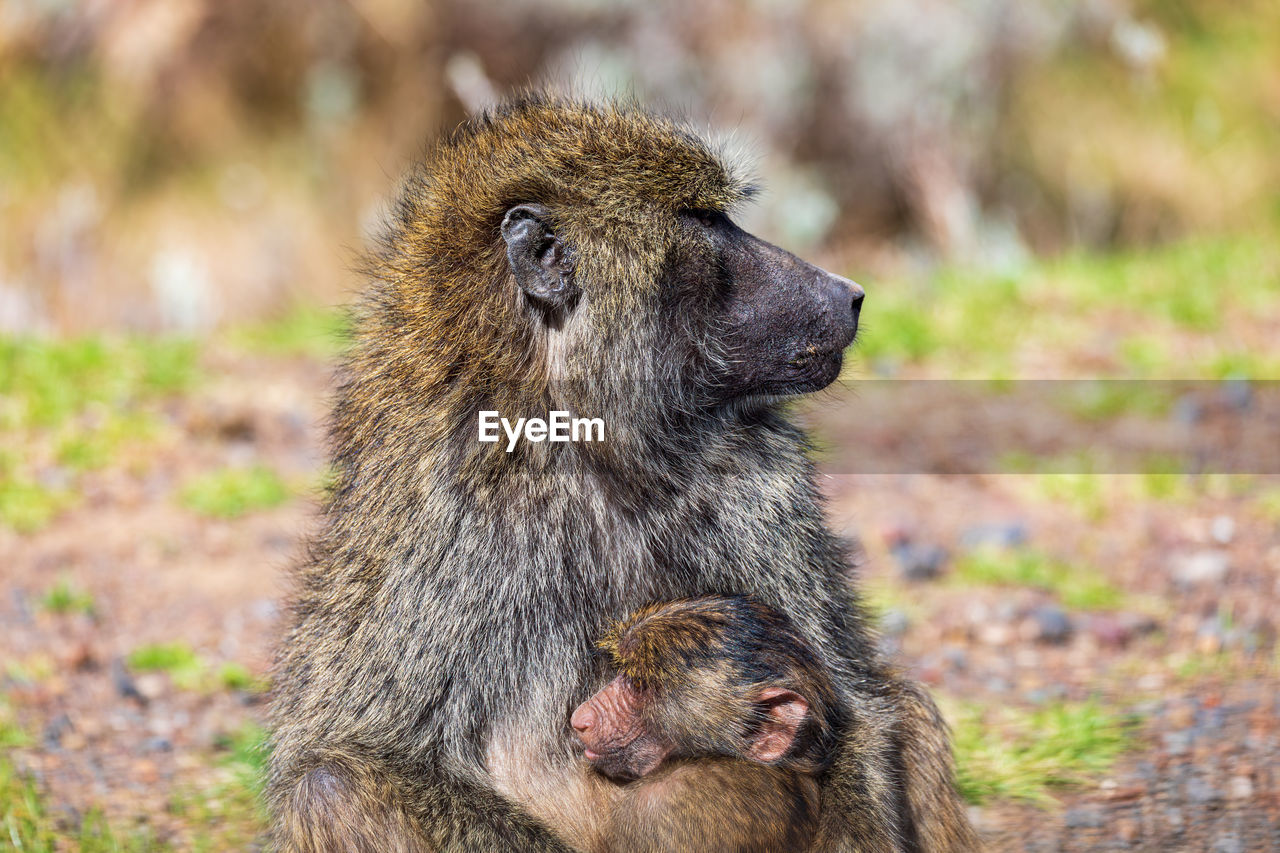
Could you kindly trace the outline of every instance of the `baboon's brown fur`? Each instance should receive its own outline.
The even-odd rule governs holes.
[[[730,853],[792,853],[806,848],[818,827],[820,798],[817,779],[827,765],[843,727],[843,713],[833,688],[816,656],[783,615],[748,596],[710,596],[646,606],[618,623],[601,642],[619,676],[578,707],[571,720],[593,763],[601,771],[630,782],[611,810],[601,853],[663,853],[675,849]]]
[[[275,843],[282,849],[559,850],[592,846],[608,791],[595,784],[574,747],[567,719],[575,701],[603,684],[604,671],[592,644],[609,624],[643,603],[716,593],[749,593],[788,615],[829,671],[849,720],[823,787],[817,850],[962,850],[974,840],[953,785],[947,733],[927,695],[885,669],[846,575],[846,556],[825,524],[804,437],[767,397],[712,408],[700,405],[698,372],[736,363],[719,338],[714,297],[689,280],[672,289],[672,266],[699,255],[680,218],[689,209],[727,210],[750,193],[749,185],[691,131],[630,109],[531,96],[469,121],[436,146],[407,179],[381,246],[369,260],[372,283],[358,307],[330,432],[337,482],[302,566],[275,674],[269,797]],[[571,254],[582,302],[566,317],[552,318],[515,286],[500,232],[505,212],[520,204],[540,204]],[[606,419],[604,443],[486,445],[476,441],[478,410],[497,410],[506,418],[544,416],[553,408]]]

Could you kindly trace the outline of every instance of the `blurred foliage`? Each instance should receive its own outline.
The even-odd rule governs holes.
[[[348,331],[347,316],[341,311],[310,307],[302,307],[286,313],[281,319],[244,325],[231,331],[228,338],[231,343],[244,351],[272,355],[297,355],[327,361],[333,359],[341,350]]]
[[[1053,595],[1065,606],[1073,609],[1092,610],[1117,607],[1123,602],[1123,592],[1108,582],[1104,574],[1092,567],[1063,562],[1028,549],[981,548],[958,558],[953,573],[955,580],[964,584],[1019,586],[1041,589]]]
[[[1056,371],[1075,360],[1073,375],[1125,376],[1135,378],[1219,379],[1237,376],[1264,379],[1280,379],[1280,347],[1268,330],[1280,327],[1280,241],[1252,236],[1235,236],[1115,253],[1076,252],[1022,267],[1016,274],[993,273],[951,266],[901,285],[872,286],[855,356],[876,371],[893,373],[907,366],[932,366],[947,378],[1030,377],[1041,371],[1036,362],[1053,362]],[[1139,407],[1130,387],[1116,403]]]
[[[95,611],[95,604],[92,594],[76,585],[65,577],[59,579],[55,584],[41,599],[41,606],[49,612],[61,614],[77,613],[92,616]]]
[[[121,411],[143,400],[187,390],[195,380],[198,348],[192,341],[166,338],[118,338],[94,336],[64,340],[0,337],[0,430],[59,427],[75,417],[89,414],[92,409]]]
[[[151,851],[161,849],[144,830],[126,836],[113,832],[99,811],[93,808],[82,816],[73,818],[53,811],[47,807],[35,782],[17,769],[7,754],[8,749],[30,746],[31,740],[13,720],[7,705],[0,701],[0,844],[10,845],[4,848],[37,853],[52,853],[69,849],[70,842],[82,853],[125,853],[129,851]]]
[[[162,400],[190,389],[197,380],[198,345],[192,340],[163,337],[92,336],[58,339],[0,336],[0,438],[8,445],[0,450],[0,523],[24,533],[39,530],[63,510],[77,503],[78,475],[110,464],[124,447],[152,440],[160,428],[154,406]]]
[[[0,206],[12,227],[0,239],[0,328],[72,330],[105,327],[192,332],[279,312],[293,303],[338,299],[351,284],[347,269],[393,180],[429,137],[494,97],[536,79],[589,94],[627,92],[703,123],[726,125],[761,154],[759,170],[773,195],[743,213],[755,230],[804,252],[825,246],[842,257],[856,254],[882,273],[935,257],[1014,275],[1026,254],[1074,247],[1130,249],[1197,236],[1251,231],[1264,246],[1280,225],[1280,108],[1271,47],[1280,40],[1280,6],[1264,0],[1222,5],[1203,0],[1073,3],[1007,0],[729,4],[486,0],[336,0],[223,3],[199,0],[98,4],[67,2],[16,4],[0,21]],[[1215,329],[1228,318],[1207,291],[1179,286],[1170,300],[1140,259],[1114,270],[1096,269],[1087,261],[1061,269],[1064,288],[1101,278],[1120,285],[1128,303],[1194,329]],[[918,358],[940,345],[900,313],[900,357]],[[1161,264],[1189,275],[1213,271],[1214,258],[1170,258]],[[1221,263],[1234,266],[1239,247],[1227,242]]]
[[[153,671],[167,673],[176,685],[184,689],[195,689],[200,685],[206,674],[207,664],[189,645],[181,642],[172,642],[138,647],[127,656],[128,665],[135,670],[143,672]]]
[[[266,730],[250,721],[236,730],[220,735],[215,741],[215,748],[221,752],[215,771],[210,775],[215,781],[199,789],[181,789],[171,798],[170,811],[182,817],[192,828],[191,850],[213,853],[224,850],[247,849],[258,846],[265,821],[261,794],[265,781],[269,747]]]
[[[1096,703],[1060,703],[1028,711],[1011,708],[985,709],[975,705],[943,701],[944,712],[952,728],[957,767],[957,785],[965,799],[976,805],[995,799],[1011,799],[1052,805],[1052,790],[1087,783],[1105,772],[1119,754],[1132,745],[1133,718],[1120,716]]]
[[[142,646],[132,651],[127,658],[128,665],[134,670],[140,672],[162,672],[168,674],[177,687],[187,690],[215,691],[221,689],[249,692],[260,692],[266,688],[266,681],[255,676],[245,665],[233,661],[214,666],[183,641],[175,641]]]
[[[247,513],[278,506],[290,498],[290,491],[275,471],[260,465],[246,468],[232,467],[196,477],[183,488],[181,498],[183,505],[203,515],[226,519],[238,517]]]

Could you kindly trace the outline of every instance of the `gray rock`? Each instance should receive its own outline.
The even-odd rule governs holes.
[[[170,739],[162,736],[156,736],[148,739],[143,746],[143,750],[147,752],[168,752],[173,749],[173,745]]]
[[[1163,744],[1166,752],[1173,756],[1183,755],[1189,752],[1193,739],[1193,735],[1187,731],[1174,731],[1162,733],[1162,738]]]
[[[1222,392],[1223,402],[1228,406],[1239,411],[1246,411],[1251,408],[1253,401],[1253,390],[1249,381],[1242,378],[1232,378],[1225,380]]]
[[[942,655],[943,659],[948,666],[955,670],[962,671],[967,669],[969,663],[967,654],[965,650],[958,646],[950,646],[943,650]]]
[[[1213,518],[1210,527],[1210,533],[1212,538],[1218,543],[1224,545],[1228,544],[1233,540],[1236,530],[1236,525],[1235,521],[1231,516],[1225,515],[1220,515]]]
[[[1202,550],[1193,552],[1173,555],[1170,562],[1171,575],[1176,584],[1184,588],[1196,586],[1217,584],[1223,581],[1230,566],[1228,555],[1222,551],[1212,550]]]
[[[1010,522],[981,524],[966,529],[961,536],[961,543],[965,548],[974,549],[985,547],[996,547],[1011,548],[1025,544],[1029,538],[1027,525],[1019,520]]]
[[[145,704],[148,700],[138,688],[131,675],[125,667],[120,658],[114,658],[111,663],[111,676],[113,684],[120,696],[138,701]]]
[[[1178,398],[1174,405],[1172,412],[1172,418],[1176,423],[1189,426],[1197,423],[1203,418],[1204,407],[1194,394],[1188,393]]]
[[[1209,806],[1224,799],[1223,793],[1204,779],[1197,777],[1193,777],[1187,781],[1186,789],[1187,797],[1193,803]]]
[[[910,626],[910,620],[906,613],[899,609],[891,609],[884,612],[880,619],[880,629],[883,634],[893,637],[904,635]]]
[[[1212,853],[1245,853],[1245,847],[1241,839],[1233,833],[1223,833],[1216,838],[1211,846]]]
[[[64,713],[56,716],[45,726],[42,732],[42,741],[45,747],[52,750],[60,747],[63,736],[73,730],[74,726],[68,716]]]
[[[947,557],[946,551],[939,546],[926,543],[916,543],[906,542],[893,549],[892,553],[897,563],[900,576],[909,581],[922,581],[934,579],[940,574]]]
[[[1053,644],[1063,644],[1072,636],[1073,627],[1070,619],[1064,610],[1054,605],[1043,605],[1034,609],[1030,615],[1034,626],[1035,636],[1038,641]]]
[[[1097,806],[1081,806],[1066,810],[1064,817],[1064,822],[1067,828],[1099,828],[1105,825],[1105,819],[1101,808]]]

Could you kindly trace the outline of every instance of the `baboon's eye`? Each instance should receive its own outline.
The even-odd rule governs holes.
[[[710,209],[685,209],[682,214],[696,220],[705,227],[712,228],[721,225],[725,220],[725,215],[718,211]]]

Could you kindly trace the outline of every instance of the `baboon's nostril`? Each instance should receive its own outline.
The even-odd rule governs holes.
[[[580,733],[588,730],[595,724],[595,716],[589,705],[584,704],[578,707],[571,716],[571,724],[574,729]]]
[[[851,283],[852,289],[852,293],[851,306],[852,310],[855,314],[859,312],[865,297],[865,291],[861,286],[855,283]]]

